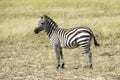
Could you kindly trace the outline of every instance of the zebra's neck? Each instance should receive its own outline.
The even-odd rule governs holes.
[[[56,27],[50,26],[47,30],[46,32],[49,37],[50,37],[54,34],[55,34],[58,29],[58,27]]]
[[[58,27],[58,26],[52,19],[48,18],[48,24],[45,31],[46,31],[47,34],[50,38],[55,32],[56,34],[56,30],[57,32],[59,28]]]

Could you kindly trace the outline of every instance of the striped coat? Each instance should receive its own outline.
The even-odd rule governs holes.
[[[49,17],[45,15],[41,17],[41,21],[40,19],[37,29],[36,27],[34,31],[37,35],[40,31],[44,30],[45,30],[45,31],[49,37],[50,41],[50,42],[53,46],[55,50],[57,56],[58,62],[57,68],[59,68],[60,66],[60,57],[62,61],[62,63],[61,67],[63,68],[64,68],[64,62],[63,58],[62,49],[63,48],[71,49],[79,47],[79,46],[83,48],[85,52],[88,56],[88,67],[91,68],[92,68],[92,54],[90,50],[91,43],[91,39],[93,38],[95,46],[99,46],[99,45],[91,29],[87,27],[78,27],[69,29],[65,29],[59,28],[57,24]]]

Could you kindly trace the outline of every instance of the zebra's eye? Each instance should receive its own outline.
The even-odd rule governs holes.
[[[43,17],[40,18],[43,19]]]

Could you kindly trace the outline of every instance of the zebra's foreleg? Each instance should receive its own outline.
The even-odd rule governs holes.
[[[64,62],[62,50],[62,48],[60,48],[60,54],[62,63],[61,68],[64,68],[64,64],[65,66]]]
[[[55,49],[57,60],[57,68],[56,66],[57,70],[60,66],[60,52],[58,47],[55,47]]]

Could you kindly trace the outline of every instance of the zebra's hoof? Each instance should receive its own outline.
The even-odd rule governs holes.
[[[94,69],[93,68],[92,64],[88,66],[90,69]]]
[[[91,65],[87,65],[83,67],[86,68],[93,69],[93,66]]]
[[[63,70],[64,68],[64,64],[65,66],[64,62],[61,67]]]
[[[60,65],[59,65],[55,68],[59,69]]]

